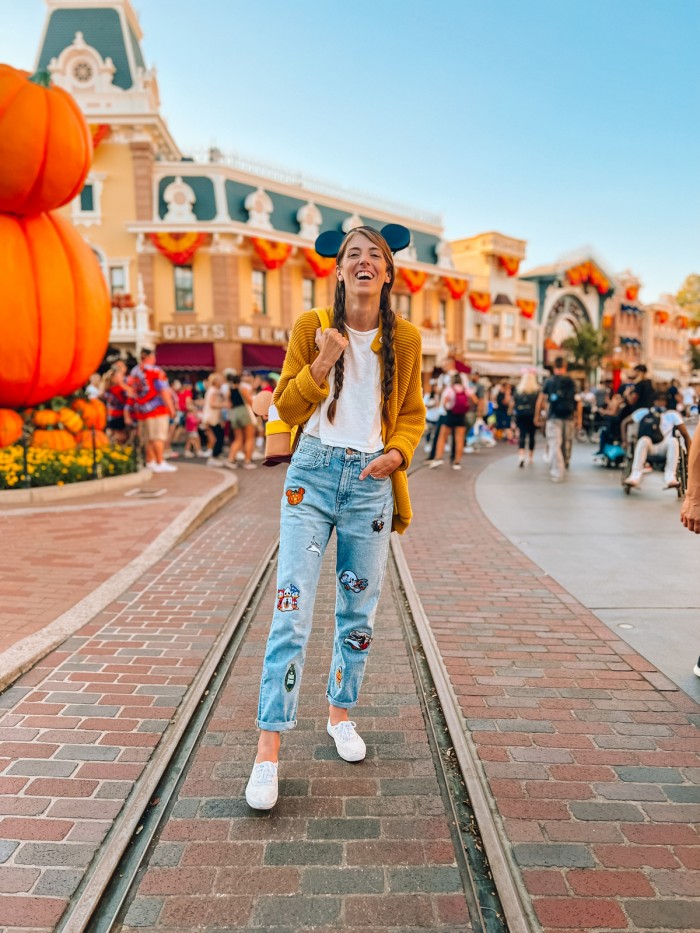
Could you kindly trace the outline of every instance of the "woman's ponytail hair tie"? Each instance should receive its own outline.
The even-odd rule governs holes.
[[[336,258],[344,239],[355,231],[361,232],[361,227],[352,229],[346,234],[339,231],[327,231],[319,235],[315,242],[315,250],[319,255],[330,258]],[[401,224],[387,224],[378,231],[387,243],[391,252],[395,253],[409,246],[410,242],[410,231]]]

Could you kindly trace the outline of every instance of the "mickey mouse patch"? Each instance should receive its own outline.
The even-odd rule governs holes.
[[[306,490],[302,487],[297,488],[291,488],[286,490],[286,495],[288,502],[292,507],[302,502]]]

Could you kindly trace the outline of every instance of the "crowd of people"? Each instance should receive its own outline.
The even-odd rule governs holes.
[[[116,360],[104,375],[94,374],[85,389],[86,397],[103,399],[107,409],[107,433],[116,444],[140,443],[143,447],[146,466],[156,473],[176,472],[177,468],[171,461],[180,456],[179,446],[185,459],[204,458],[210,467],[255,469],[263,454],[257,448],[262,442],[262,424],[251,408],[256,392],[273,391],[278,377],[273,373],[257,375],[245,370],[241,375],[231,368],[222,374],[214,372],[205,379],[170,380],[156,361],[155,351],[145,347],[141,352],[139,362],[131,368],[121,359]]]

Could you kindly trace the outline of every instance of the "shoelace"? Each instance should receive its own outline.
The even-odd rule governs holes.
[[[356,723],[352,721],[342,721],[334,727],[332,727],[334,732],[338,734],[339,740],[345,742],[354,739],[356,736],[355,729]]]
[[[261,762],[255,766],[255,783],[260,784],[266,784],[270,783],[274,780],[276,772],[275,764],[271,762]]]

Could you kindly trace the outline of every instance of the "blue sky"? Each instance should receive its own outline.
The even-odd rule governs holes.
[[[677,290],[687,273],[700,272],[700,58],[698,54],[699,0],[361,0],[199,0],[136,0],[147,64],[157,66],[163,113],[181,149],[211,144],[441,214],[449,239],[494,229],[528,240],[527,268],[589,244],[613,272],[630,268],[644,280],[643,300]],[[44,0],[0,0],[0,60],[26,69],[33,66],[45,14]]]

